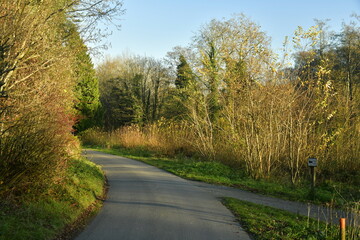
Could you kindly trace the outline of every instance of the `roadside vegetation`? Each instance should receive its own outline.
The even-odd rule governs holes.
[[[57,236],[63,236],[59,239],[66,239],[74,234],[86,224],[90,217],[98,211],[103,202],[97,199],[102,199],[105,193],[103,188],[105,179],[103,174],[100,168],[86,159],[79,158],[70,160],[69,165],[63,177],[59,178],[54,182],[48,184],[47,189],[42,192],[35,191],[29,187],[27,192],[23,194],[16,199],[2,199],[0,206],[0,239],[7,240],[18,240],[29,239],[38,240],[53,239]]]
[[[231,198],[225,198],[223,201],[224,205],[228,207],[238,219],[244,229],[250,233],[253,238],[257,240],[274,239],[284,240],[309,239],[320,240],[324,239],[331,240],[335,240],[340,239],[340,233],[338,224],[321,222],[321,221],[298,215],[274,208],[256,204]],[[354,240],[360,238],[360,229],[356,222],[346,228],[348,228],[346,233],[349,240]]]
[[[97,28],[99,21],[108,22],[123,14],[122,1],[92,0],[0,0],[0,239],[8,240],[23,239],[50,239],[67,228],[76,220],[98,208],[96,197],[101,197],[104,180],[103,174],[97,167],[80,157],[79,140],[73,135],[78,131],[96,125],[100,108],[98,82],[87,45],[91,42],[99,42],[106,33]]]

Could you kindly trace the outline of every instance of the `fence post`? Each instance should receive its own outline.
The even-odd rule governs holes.
[[[340,240],[346,240],[346,218],[340,218]]]

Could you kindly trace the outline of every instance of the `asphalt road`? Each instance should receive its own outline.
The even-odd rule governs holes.
[[[175,239],[184,240],[188,239],[199,240],[203,239],[210,240],[226,240],[239,239],[244,240],[251,239],[236,221],[231,212],[224,207],[216,196],[198,186],[193,182],[185,180],[159,169],[137,161],[94,151],[87,150],[87,157],[94,162],[102,166],[107,176],[110,187],[107,198],[101,211],[80,235],[75,240],[133,240],[138,239],[155,240],[170,240]]]

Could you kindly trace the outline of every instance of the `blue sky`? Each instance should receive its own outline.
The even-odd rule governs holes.
[[[191,41],[192,36],[199,30],[201,26],[207,23],[212,19],[230,18],[234,14],[239,13],[243,13],[262,28],[272,39],[272,46],[275,50],[281,47],[285,36],[290,36],[299,25],[307,28],[314,24],[314,19],[332,19],[329,23],[331,30],[339,31],[343,20],[348,22],[352,13],[360,14],[360,0],[180,0],[124,0],[124,6],[126,13],[122,16],[121,25],[121,31],[113,30],[113,35],[106,40],[112,45],[108,50],[104,51],[104,56],[116,56],[126,52],[158,58],[164,57],[166,53],[176,46],[187,46]],[[93,63],[98,63],[100,59],[96,58]]]

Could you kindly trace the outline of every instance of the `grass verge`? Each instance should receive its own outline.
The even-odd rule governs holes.
[[[75,159],[71,161],[64,180],[59,184],[52,184],[45,194],[41,194],[39,197],[29,194],[16,204],[9,202],[4,202],[0,203],[0,240],[21,240],[26,239],[30,240],[55,239],[53,238],[65,239],[70,238],[74,230],[79,226],[74,226],[74,222],[78,225],[86,220],[100,208],[101,204],[97,199],[103,196],[104,176],[100,168],[93,163],[85,159]],[[72,231],[70,234],[69,229]]]
[[[286,211],[273,208],[231,198],[223,198],[223,204],[230,209],[245,230],[250,233],[255,240],[275,239],[284,240],[295,240],[299,239],[318,240],[323,240],[339,239],[339,226],[332,225],[306,217],[297,215]],[[352,240],[359,239],[360,233],[358,228],[349,228],[347,231],[347,239]]]
[[[246,231],[252,235],[254,239],[296,239],[326,239],[325,237],[330,234],[327,233],[335,230],[311,219],[281,210],[231,198],[223,198],[223,204],[232,211]],[[325,232],[320,230],[320,229],[325,230]]]
[[[300,184],[295,187],[288,181],[279,182],[279,179],[273,180],[269,179],[265,180],[255,180],[247,176],[243,170],[239,169],[235,169],[218,162],[204,161],[199,160],[182,156],[178,156],[174,158],[160,157],[155,153],[142,148],[116,148],[108,149],[97,147],[93,147],[92,149],[112,154],[126,157],[138,160],[165,170],[183,178],[191,180],[201,181],[209,183],[230,186],[258,193],[295,201],[310,202],[317,204],[332,204],[339,207],[345,206],[349,202],[360,201],[360,192],[358,186],[353,186],[329,182],[324,183],[316,187],[316,193],[314,198],[309,195],[309,183]]]

